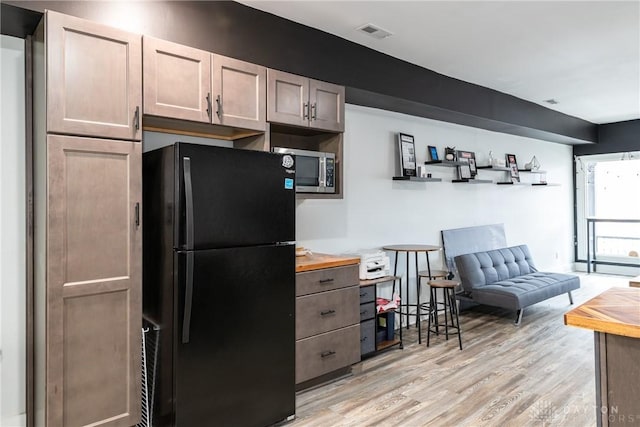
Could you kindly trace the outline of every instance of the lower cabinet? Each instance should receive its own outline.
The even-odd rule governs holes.
[[[304,388],[304,383],[323,376],[341,372],[360,360],[360,318],[358,310],[359,302],[358,265],[328,268],[305,272],[296,273],[296,382],[299,388]]]

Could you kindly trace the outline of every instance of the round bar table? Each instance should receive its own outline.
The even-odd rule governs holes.
[[[420,305],[420,288],[418,262],[418,252],[424,252],[426,257],[428,274],[431,276],[431,272],[429,258],[429,252],[439,251],[441,248],[440,246],[419,244],[400,244],[398,245],[392,245],[384,246],[382,249],[386,251],[391,251],[395,252],[394,272],[393,275],[397,277],[397,270],[399,253],[405,253],[406,263],[406,289],[407,301],[405,305],[406,307],[406,312],[407,330],[409,327],[409,319],[410,315],[409,311],[409,307],[415,304],[409,304],[409,263],[410,253],[414,253],[416,286],[416,321],[418,329],[418,343],[421,344]]]

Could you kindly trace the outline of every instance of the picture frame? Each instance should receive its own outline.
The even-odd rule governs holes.
[[[458,166],[458,178],[461,180],[466,180],[473,179],[470,168],[469,164],[465,164]]]
[[[417,177],[415,146],[414,136],[402,133],[398,133],[398,162],[400,176],[409,177]]]
[[[509,169],[510,177],[512,183],[520,182],[519,172],[518,169],[516,156],[513,154],[505,154],[505,161],[506,165]]]
[[[431,162],[439,161],[439,159],[437,149],[435,146],[428,146],[428,151],[429,157]]]
[[[475,152],[466,151],[462,150],[458,150],[456,154],[457,161],[465,163],[469,165],[470,172],[471,174],[471,178],[474,178],[477,174],[477,167],[476,163]]]

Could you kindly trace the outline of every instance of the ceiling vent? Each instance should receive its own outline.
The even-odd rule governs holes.
[[[383,39],[388,37],[392,35],[392,33],[370,23],[357,28],[357,30],[377,39]]]

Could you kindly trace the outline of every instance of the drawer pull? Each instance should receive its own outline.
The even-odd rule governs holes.
[[[367,337],[366,336],[364,337],[360,340],[361,342],[361,343],[365,341],[366,341]]]
[[[367,293],[360,293],[360,296],[361,298],[367,295]]]
[[[368,311],[364,310],[359,313],[362,315],[363,315],[367,313],[367,312]]]
[[[334,314],[335,312],[335,310],[326,310],[319,313],[321,314],[319,315],[323,316],[330,315],[330,314]]]
[[[332,282],[335,280],[332,278],[326,278],[328,279],[323,279],[319,280],[319,283],[323,284]]]
[[[321,357],[323,358],[331,356],[336,354],[336,352],[334,351],[325,351],[321,353]]]

